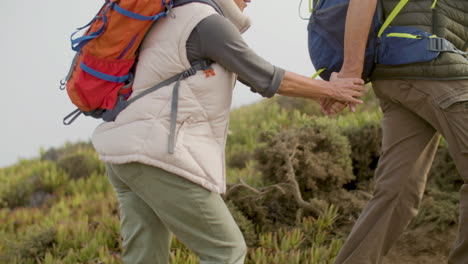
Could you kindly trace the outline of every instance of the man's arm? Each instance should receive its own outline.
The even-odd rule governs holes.
[[[364,56],[371,24],[377,5],[377,0],[350,0],[346,21],[344,51],[344,62],[341,70],[339,73],[338,77],[356,77],[360,78],[362,74],[364,62]]]
[[[347,14],[345,30],[344,57],[344,63],[337,77],[342,78],[356,77],[361,78],[364,64],[365,49],[366,49],[370,28],[377,4],[377,0],[350,0]],[[345,109],[348,105],[331,99],[325,99],[321,101],[322,111],[329,116],[335,114]],[[351,104],[350,108],[354,113],[355,106]]]

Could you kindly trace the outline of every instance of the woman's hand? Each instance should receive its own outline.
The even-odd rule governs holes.
[[[339,78],[337,73],[335,71],[331,76],[329,84],[330,84],[331,93],[330,97],[338,101],[354,104],[363,104],[363,100],[356,99],[362,96],[365,90],[364,81],[359,78]]]

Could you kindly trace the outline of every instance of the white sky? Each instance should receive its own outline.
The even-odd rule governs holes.
[[[90,0],[16,0],[12,1],[0,0],[0,23],[3,28],[0,39],[0,51],[4,52],[0,62],[0,74],[3,90],[0,106],[0,168],[9,165],[21,158],[38,157],[40,148],[58,147],[69,141],[88,140],[99,121],[82,116],[70,126],[63,126],[62,118],[76,108],[69,101],[66,92],[59,90],[59,82],[66,74],[72,58],[74,54],[70,47],[69,35],[78,27],[85,25],[97,12],[104,1]],[[308,76],[312,75],[315,71],[309,59],[307,47],[307,22],[298,17],[299,0],[253,0],[245,12],[253,19],[253,25],[244,35],[246,42],[260,55],[272,63],[285,69]],[[261,98],[242,85],[238,85],[235,90],[233,100],[233,108],[256,101]],[[303,1],[303,14],[307,14],[307,0]]]

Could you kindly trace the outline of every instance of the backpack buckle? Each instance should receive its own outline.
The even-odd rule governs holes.
[[[166,5],[166,11],[165,13],[171,18],[175,19],[176,17],[176,16],[173,11],[172,9],[174,4],[172,0],[167,4]]]
[[[109,122],[113,122],[119,114],[121,112],[130,104],[123,96],[119,96],[117,101],[113,109],[111,110],[107,109],[102,113],[101,117],[104,121]]]
[[[182,75],[183,79],[185,79],[194,75],[195,75],[197,70],[196,69],[192,67],[192,68],[189,69],[185,71]]]
[[[430,38],[428,42],[427,49],[427,50],[431,51],[440,52],[450,52],[461,55],[467,58],[468,52],[464,52],[456,48],[452,43],[447,40],[443,38]]]
[[[427,46],[427,50],[436,52],[440,52],[447,51],[451,50],[446,40],[442,38],[429,38]]]
[[[107,110],[104,109],[97,109],[93,110],[84,112],[82,113],[86,116],[94,117],[92,118],[98,119],[102,118],[103,113]]]

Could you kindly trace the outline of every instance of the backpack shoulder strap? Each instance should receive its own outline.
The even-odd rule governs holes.
[[[392,11],[386,19],[379,31],[378,36],[379,37],[381,37],[386,28],[388,27],[395,18],[406,5],[407,4],[409,0],[400,0],[400,1]]]

